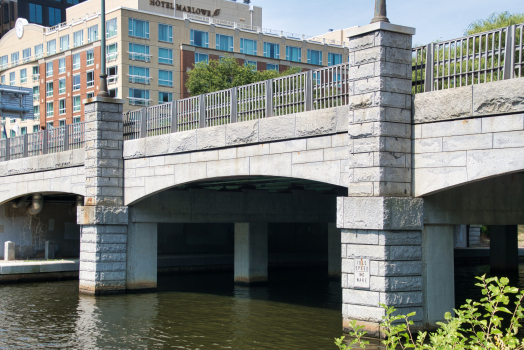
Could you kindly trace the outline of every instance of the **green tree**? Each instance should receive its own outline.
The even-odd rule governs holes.
[[[188,79],[186,85],[192,96],[223,90],[283,76],[301,72],[301,67],[292,67],[281,73],[273,70],[261,71],[256,71],[256,67],[252,65],[240,65],[235,57],[227,56],[219,60],[212,60],[208,62],[198,62],[193,69],[188,72]]]
[[[524,13],[518,13],[512,14],[507,11],[499,13],[493,13],[486,19],[478,20],[470,24],[466,30],[465,29],[464,35],[470,35],[483,32],[505,27],[516,24],[524,23]]]

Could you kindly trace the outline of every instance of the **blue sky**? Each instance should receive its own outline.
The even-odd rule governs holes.
[[[478,19],[487,18],[491,13],[507,11],[514,13],[524,12],[524,0],[518,0],[408,0],[387,0],[388,17],[391,23],[413,27],[417,28],[417,33],[413,40],[414,43],[425,44],[438,39],[446,40],[462,36],[464,31],[470,23]],[[331,29],[346,28],[357,25],[362,26],[368,24],[373,16],[374,0],[329,0],[325,1],[301,0],[251,0],[254,5],[263,7],[263,28],[276,29],[299,34],[316,35],[324,33]]]

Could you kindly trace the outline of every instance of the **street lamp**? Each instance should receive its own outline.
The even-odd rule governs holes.
[[[374,17],[371,22],[371,23],[380,22],[385,22],[389,23],[389,21],[387,17],[386,4],[386,0],[375,0],[375,8]]]
[[[106,60],[106,32],[105,9],[105,0],[101,0],[101,61],[100,68],[101,66],[100,83],[99,91],[96,97],[103,97],[107,98],[110,97],[107,87]]]

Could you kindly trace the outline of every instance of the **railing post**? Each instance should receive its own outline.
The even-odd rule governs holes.
[[[206,125],[206,118],[205,99],[205,94],[201,94],[203,95],[199,95],[199,128],[204,128]]]
[[[313,72],[314,71],[310,70],[306,72],[305,101],[305,111],[309,111],[313,110]]]
[[[48,154],[48,135],[49,131],[50,130],[44,129],[42,135],[42,154]]]
[[[266,118],[274,116],[273,115],[273,79],[270,79],[266,81],[265,91],[266,93],[265,97],[266,101]]]
[[[512,79],[514,74],[515,60],[515,35],[516,25],[511,26],[507,27],[506,36],[505,50],[504,61],[504,65],[503,80]]]
[[[238,91],[236,87],[232,87],[230,92],[231,96],[231,102],[230,100],[231,106],[230,110],[231,116],[231,123],[236,123],[238,120],[238,100],[237,93]]]
[[[6,138],[6,142],[5,145],[6,143],[5,159],[6,161],[10,160],[10,138]]]
[[[28,157],[28,134],[24,134],[26,135],[23,135],[23,158]]]
[[[171,133],[177,132],[177,120],[178,122],[177,113],[177,106],[176,101],[172,101],[171,104],[171,119],[172,117],[171,124]]]
[[[430,44],[426,46],[426,53],[425,76],[424,92],[429,92],[433,90],[434,84],[434,56],[433,58],[434,52],[434,43],[430,43]]]
[[[147,137],[147,108],[142,108],[141,110],[140,119],[140,123],[139,138],[143,138]]]
[[[63,149],[64,151],[68,151],[69,149],[69,129],[68,125],[65,125],[64,127],[63,142],[64,146]]]

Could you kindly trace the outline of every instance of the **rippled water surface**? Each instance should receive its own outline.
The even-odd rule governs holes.
[[[224,273],[166,276],[159,276],[159,292],[152,294],[130,294],[97,298],[78,294],[78,281],[0,285],[0,349],[60,348],[65,349],[256,349],[304,350],[335,349],[333,338],[341,335],[341,290],[339,281],[329,281],[323,270],[304,271],[271,272],[268,286],[247,288],[233,285],[231,273]],[[456,266],[457,303],[480,293],[473,285],[475,276],[489,271],[489,266]],[[521,264],[521,278],[524,274],[524,268]]]

